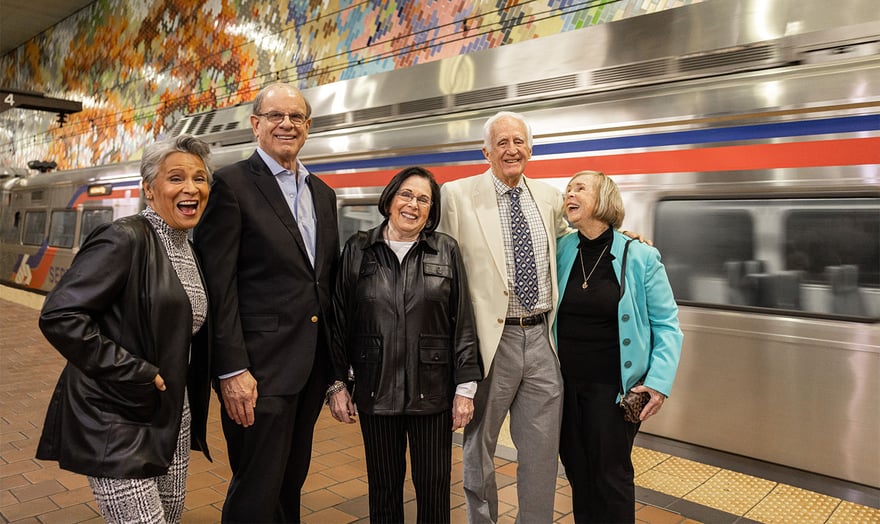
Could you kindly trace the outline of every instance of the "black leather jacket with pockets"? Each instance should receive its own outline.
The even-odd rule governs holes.
[[[36,456],[45,460],[57,460],[61,468],[85,475],[118,478],[146,478],[166,473],[176,448],[184,397],[188,393],[192,418],[192,449],[201,450],[210,458],[205,440],[210,390],[210,327],[207,321],[193,338],[191,304],[157,235],[144,217],[136,214],[99,227],[91,234],[60,282],[47,297],[38,323],[46,338],[68,361],[53,392]],[[164,378],[167,390],[159,392],[152,382],[158,372]]]
[[[345,245],[334,298],[335,324],[331,352],[336,378],[347,382],[349,365],[354,370],[354,400],[360,412],[376,415],[435,414],[451,408],[456,384],[483,379],[483,369],[479,354],[473,314],[464,267],[456,240],[442,233],[423,233],[401,262],[382,239],[383,224],[375,229],[353,235]]]

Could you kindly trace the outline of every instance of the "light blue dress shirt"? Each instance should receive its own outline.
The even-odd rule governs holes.
[[[303,164],[298,159],[296,163],[298,172],[294,173],[285,168],[258,147],[257,152],[269,168],[279,185],[302,235],[310,262],[314,268],[316,233],[316,216],[311,191],[307,181],[310,174]]]

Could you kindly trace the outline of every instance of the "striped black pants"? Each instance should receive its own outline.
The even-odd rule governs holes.
[[[409,442],[412,479],[416,494],[417,508],[417,523],[450,523],[450,499],[452,428],[451,410],[434,415],[404,415],[388,416],[359,414],[364,443],[368,480],[370,523],[404,523],[403,490],[406,471],[406,447]]]

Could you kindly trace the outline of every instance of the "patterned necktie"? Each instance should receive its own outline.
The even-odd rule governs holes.
[[[529,227],[520,205],[520,197],[521,187],[516,187],[509,192],[511,200],[511,223],[513,243],[515,274],[515,291],[522,305],[528,310],[533,310],[538,300],[538,279],[533,246]]]

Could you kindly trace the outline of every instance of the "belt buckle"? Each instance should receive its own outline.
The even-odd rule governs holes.
[[[528,317],[522,316],[520,316],[519,319],[519,325],[523,330],[526,326],[523,322],[524,319]]]

